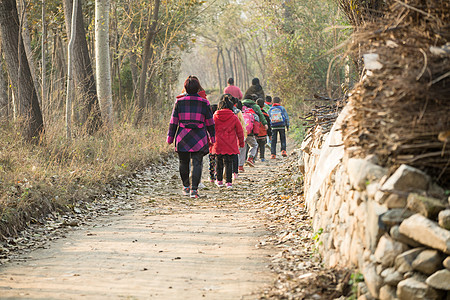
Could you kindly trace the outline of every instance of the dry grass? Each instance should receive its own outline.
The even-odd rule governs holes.
[[[69,141],[65,138],[65,132],[62,122],[46,129],[45,141],[39,146],[34,146],[23,142],[14,126],[8,123],[0,124],[0,192],[0,239],[13,235],[29,223],[37,221],[53,210],[64,210],[72,208],[74,202],[87,201],[92,200],[95,195],[102,190],[105,184],[114,181],[123,176],[128,176],[145,167],[169,149],[165,142],[167,122],[159,121],[159,126],[145,127],[137,129],[128,124],[117,124],[112,132],[100,132],[93,136],[84,136],[75,138]]]

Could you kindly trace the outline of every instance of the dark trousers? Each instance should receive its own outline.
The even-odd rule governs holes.
[[[218,154],[216,155],[217,159],[216,161],[217,175],[217,180],[219,181],[223,181],[223,170],[225,166],[226,177],[226,181],[228,183],[232,183],[232,163],[233,157],[232,155],[224,154]]]
[[[272,135],[271,150],[271,154],[276,154],[277,137],[279,133],[281,145],[281,150],[286,150],[286,139],[285,128],[279,129],[273,129],[272,127]]]
[[[258,144],[258,150],[260,155],[260,159],[264,159],[265,157],[265,148],[267,136],[263,136],[265,137],[260,137],[256,138],[256,140]]]
[[[233,154],[232,157],[233,155],[233,160],[232,165],[233,173],[238,173],[239,158],[238,154]]]
[[[209,168],[210,180],[216,180],[216,154],[211,154],[210,152],[209,157]]]
[[[201,179],[202,171],[203,153],[199,152],[178,152],[179,160],[179,170],[182,181],[184,187],[189,187],[193,190],[197,190]],[[190,174],[190,161],[192,160],[193,169],[192,170],[192,185],[191,187],[189,172]]]

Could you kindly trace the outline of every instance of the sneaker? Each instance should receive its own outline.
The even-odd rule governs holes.
[[[255,166],[253,157],[249,157],[246,162],[249,166],[254,167]]]
[[[287,155],[286,150],[282,150],[281,152],[283,157],[287,157]]]
[[[261,158],[261,162],[265,162],[265,158]]]
[[[206,187],[205,186],[201,181],[198,185],[198,189],[202,189]]]
[[[243,166],[239,166],[238,169],[239,172],[244,172],[244,167]]]
[[[184,196],[190,196],[190,187],[183,187],[182,192]]]
[[[276,155],[275,154],[271,154],[271,159],[276,159]]]
[[[233,179],[237,179],[238,177],[238,173],[233,173]]]
[[[231,189],[232,187],[232,183],[226,183],[226,187],[227,189]]]
[[[190,198],[199,198],[199,195],[197,190],[191,190],[190,193]]]
[[[220,188],[224,186],[223,183],[223,181],[216,181],[216,185]]]

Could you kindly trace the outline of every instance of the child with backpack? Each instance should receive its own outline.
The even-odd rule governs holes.
[[[240,122],[243,129],[244,137],[244,141],[247,137],[247,132],[245,127],[245,123],[242,112],[242,103],[238,98],[234,97],[232,99],[233,107],[233,111],[234,113],[238,118]],[[239,154],[235,154],[234,156],[233,154],[233,164],[232,162],[233,170],[233,179],[237,179],[238,177],[239,165]],[[245,148],[243,147],[239,149],[240,152],[245,150]]]
[[[213,146],[213,151],[216,155],[216,170],[217,176],[216,185],[219,187],[223,187],[223,171],[225,167],[226,179],[226,188],[232,188],[232,160],[234,155],[239,153],[238,147],[244,147],[244,135],[242,126],[238,118],[233,111],[232,96],[226,94],[222,96],[218,106],[218,110],[214,113],[214,117],[216,134],[216,141]]]
[[[256,138],[258,145],[257,154],[259,150],[260,158],[261,162],[265,162],[265,147],[267,140],[267,136],[270,140],[272,135],[270,123],[270,119],[268,113],[264,111],[263,107],[264,108],[266,104],[264,100],[260,97],[257,101],[257,103],[260,107],[265,118],[268,124],[269,125],[267,131],[265,128],[262,124],[261,121],[259,132]]]
[[[256,155],[258,146],[255,136],[258,134],[260,121],[264,127],[268,129],[267,121],[262,113],[261,109],[256,103],[257,95],[250,95],[249,99],[245,99],[242,101],[243,107],[242,112],[246,121],[246,127],[248,134],[246,141],[247,147],[249,147],[249,155],[247,160],[245,161],[246,152],[243,153],[242,150],[239,158],[239,170],[243,172],[243,166],[244,162],[253,167],[254,167],[254,159]]]
[[[273,97],[273,105],[270,109],[269,112],[270,121],[272,128],[271,156],[271,159],[276,159],[276,155],[277,135],[281,136],[280,137],[281,147],[281,152],[283,157],[287,157],[286,148],[286,131],[289,131],[289,118],[286,110],[281,104],[281,99],[278,97]]]

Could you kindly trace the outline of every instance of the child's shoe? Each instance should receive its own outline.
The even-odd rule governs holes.
[[[183,187],[182,192],[184,196],[190,196],[190,187]]]
[[[238,173],[233,173],[233,179],[235,179],[235,181],[238,177]]]
[[[231,189],[232,187],[232,183],[226,183],[226,187],[227,189]]]
[[[281,153],[283,157],[287,157],[287,155],[286,150],[282,150]]]
[[[199,195],[197,190],[191,190],[190,193],[190,198],[199,198]]]
[[[271,159],[276,159],[276,155],[275,154],[271,154]]]
[[[239,172],[244,172],[244,167],[243,166],[239,166],[238,169]]]
[[[265,162],[265,158],[261,158],[261,162]]]
[[[220,188],[224,186],[223,183],[223,181],[216,181],[216,185]]]
[[[254,158],[253,157],[249,157],[246,162],[249,166],[253,167],[255,166],[254,162]]]

